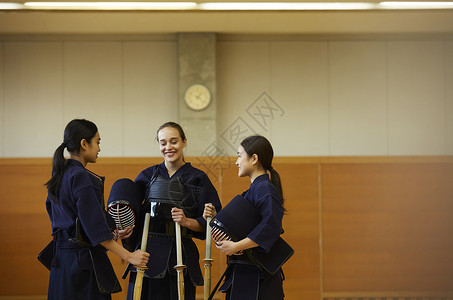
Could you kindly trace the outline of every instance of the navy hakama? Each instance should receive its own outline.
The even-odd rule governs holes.
[[[167,300],[178,299],[176,270],[173,268],[176,264],[176,247],[173,220],[159,227],[157,219],[151,217],[149,237],[147,243],[147,251],[150,255],[145,276],[143,280],[142,299],[158,299]],[[206,220],[202,217],[205,203],[212,203],[218,211],[222,207],[217,192],[206,174],[202,171],[193,167],[190,163],[186,163],[177,170],[170,179],[164,162],[161,164],[150,167],[142,171],[135,180],[143,192],[143,198],[149,200],[150,189],[157,175],[163,181],[168,181],[180,178],[184,186],[184,205],[190,208],[190,213],[184,208],[185,215],[196,220],[205,228]],[[181,227],[182,237],[182,243],[183,264],[187,266],[184,271],[185,300],[195,300],[196,286],[203,286],[203,279],[199,263],[199,252],[192,238],[205,239],[205,232],[197,232]],[[143,217],[145,213],[150,211],[150,201],[145,201],[140,219],[141,223],[136,224],[134,232],[130,239],[122,241],[125,246],[137,248],[140,241],[143,229]],[[129,266],[131,273],[129,283],[127,299],[132,299],[135,280],[135,268]]]

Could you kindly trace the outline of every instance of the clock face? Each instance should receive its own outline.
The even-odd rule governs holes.
[[[190,108],[194,110],[202,110],[206,108],[210,103],[211,99],[211,95],[209,90],[204,85],[200,84],[196,84],[192,85],[186,90],[184,98],[186,103],[189,107]]]

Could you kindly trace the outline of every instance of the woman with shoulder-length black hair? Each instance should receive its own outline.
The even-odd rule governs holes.
[[[225,213],[230,207],[236,208],[241,206],[241,210],[234,214],[228,214],[235,221],[225,220],[236,224],[236,228],[250,224],[249,220],[255,217],[256,221],[250,232],[246,233],[244,238],[236,241],[229,240],[217,241],[215,246],[227,255],[228,266],[225,275],[225,281],[219,290],[226,293],[226,300],[248,300],[252,299],[265,300],[276,300],[284,298],[283,287],[283,274],[281,266],[287,258],[269,254],[266,259],[277,263],[276,270],[271,272],[265,269],[245,251],[255,250],[266,255],[280,240],[280,236],[283,232],[282,219],[284,214],[283,195],[280,177],[272,165],[274,153],[271,144],[265,137],[257,135],[248,137],[243,140],[238,148],[236,163],[239,177],[249,177],[251,181],[250,188],[241,195],[236,196],[224,209],[221,213]],[[216,211],[213,207],[207,206],[203,216],[215,216]],[[245,218],[242,210],[246,211],[247,216]],[[240,199],[238,203],[235,199]]]
[[[97,128],[94,123],[84,119],[75,119],[68,123],[65,129],[63,142],[56,150],[53,158],[52,177],[46,184],[48,192],[46,207],[51,222],[53,239],[56,243],[55,255],[51,265],[48,293],[48,300],[75,299],[111,299],[111,293],[122,291],[106,253],[107,249],[111,251],[130,263],[141,266],[147,263],[149,254],[138,250],[132,253],[113,240],[112,228],[108,225],[104,210],[103,187],[103,178],[86,169],[87,163],[95,163],[100,151],[100,136]],[[69,159],[65,159],[63,149],[67,149],[70,155]]]

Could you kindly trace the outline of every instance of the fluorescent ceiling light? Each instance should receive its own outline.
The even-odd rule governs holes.
[[[326,3],[328,2],[320,3],[298,2],[220,2],[216,3],[201,3],[197,6],[203,10],[362,10],[375,8],[375,4],[371,3]]]
[[[27,2],[23,5],[27,8],[32,9],[65,9],[69,10],[73,9],[78,10],[148,10],[171,10],[192,9],[196,8],[197,3],[191,2]]]
[[[22,9],[25,7],[22,4],[18,3],[0,3],[0,9],[3,10],[13,10]]]
[[[386,1],[384,2],[380,2],[379,5],[381,8],[388,9],[452,9],[453,7],[453,2],[435,2],[437,1],[429,2],[428,1],[422,2],[414,2],[392,1]]]
[[[420,9],[453,9],[453,2],[431,1],[418,2],[412,1],[384,1],[379,3],[371,2],[208,2],[204,3],[190,2],[36,2],[16,3],[12,2],[6,3],[0,3],[0,10],[119,10],[177,10],[200,11],[295,11],[340,10],[390,10],[403,9],[407,10]]]

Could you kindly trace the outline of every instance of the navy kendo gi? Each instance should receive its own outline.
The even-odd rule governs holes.
[[[139,220],[136,225],[133,235],[127,240],[123,240],[123,245],[131,250],[131,246],[138,249],[142,234],[144,214],[150,211],[151,219],[146,252],[151,253],[145,273],[142,291],[142,299],[161,299],[166,300],[177,299],[177,286],[175,265],[176,264],[175,225],[171,218],[171,207],[183,208],[186,217],[195,219],[206,229],[206,220],[202,217],[205,204],[212,203],[218,212],[221,208],[221,204],[217,192],[206,174],[189,163],[185,163],[170,177],[164,162],[143,170],[135,180],[142,192],[145,200]],[[205,239],[205,232],[196,232],[181,226],[183,264],[188,267],[184,270],[185,300],[195,299],[195,287],[203,284],[203,279],[199,263],[199,252],[192,238]],[[127,299],[132,299],[136,273],[134,267],[130,266],[127,270],[131,270]]]
[[[49,194],[46,201],[46,207],[52,226],[52,233],[56,242],[56,253],[51,268],[48,293],[48,300],[77,299],[84,300],[111,299],[110,293],[122,291],[104,248],[99,244],[113,238],[112,229],[108,224],[104,209],[104,201],[103,178],[85,169],[81,163],[75,160],[68,159],[66,163],[66,169],[61,182],[58,198],[54,203]]]
[[[261,252],[264,257],[273,264],[279,265],[281,260],[288,259],[278,256],[266,255],[277,242],[283,232],[282,223],[282,219],[284,214],[283,201],[274,185],[269,179],[269,174],[264,174],[255,178],[249,189],[242,194],[242,201],[248,201],[256,210],[259,217],[258,223],[246,236],[252,240],[260,246],[256,250]],[[279,266],[274,274],[267,273],[254,262],[245,254],[238,255],[227,256],[228,267],[225,273],[225,281],[219,290],[226,293],[226,300],[248,300],[252,299],[267,300],[275,300],[284,298],[283,288],[282,284],[283,278],[283,272]],[[248,221],[242,221],[243,225]],[[235,228],[240,225],[234,224]],[[234,221],[241,223],[241,220]]]

